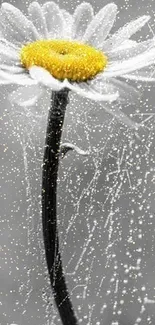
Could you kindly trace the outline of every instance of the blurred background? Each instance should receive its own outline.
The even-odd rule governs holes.
[[[155,205],[155,119],[154,94],[155,86],[133,84],[142,93],[141,100],[133,104],[132,99],[122,107],[123,111],[135,121],[142,123],[141,129],[137,132],[128,128],[106,113],[102,105],[79,97],[74,94],[70,93],[70,102],[67,109],[63,135],[63,141],[74,143],[84,150],[90,150],[90,155],[86,157],[79,156],[76,152],[69,152],[61,162],[59,170],[58,193],[58,217],[61,248],[65,273],[72,301],[80,324],[85,325],[155,325],[155,260],[154,251]],[[50,95],[41,99],[37,105],[29,109],[11,105],[7,98],[8,94],[13,90],[13,86],[0,88],[1,132],[1,196],[0,279],[0,325],[56,325],[61,323],[54,305],[48,278],[44,254],[44,248],[42,239],[41,210],[41,170],[47,117]],[[151,14],[150,26],[155,30],[154,22],[155,2],[150,0],[116,0],[119,10],[114,30],[121,26],[129,20],[144,14]],[[82,1],[56,1],[62,9],[68,10],[72,13],[77,5]],[[16,6],[26,13],[30,1],[14,0],[8,2]],[[148,25],[135,37],[145,39],[153,36]],[[90,1],[96,12],[110,1]],[[40,0],[41,5],[45,2]]]

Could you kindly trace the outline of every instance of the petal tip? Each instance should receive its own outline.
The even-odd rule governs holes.
[[[119,92],[117,90],[117,92],[111,95],[111,99],[109,99],[109,102],[113,102],[117,100],[119,97]]]
[[[1,8],[7,10],[13,10],[11,9],[16,7],[12,5],[9,3],[5,2],[1,4]]]

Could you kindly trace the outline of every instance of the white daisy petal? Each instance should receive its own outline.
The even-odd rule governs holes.
[[[66,80],[65,81],[64,83],[66,87],[75,92],[79,95],[84,97],[98,101],[107,101],[111,102],[115,101],[118,97],[119,96],[118,92],[110,94],[102,94],[98,92],[95,92],[94,89],[92,89],[90,85],[88,85],[85,83],[76,84],[72,84]]]
[[[3,85],[9,85],[10,83],[10,81],[4,78],[3,79],[0,72],[0,86]]]
[[[73,21],[72,34],[72,38],[74,38],[80,41],[85,33],[87,27],[90,23],[92,20],[94,15],[93,13],[93,9],[91,5],[88,3],[84,2],[77,6],[73,16]]]
[[[14,91],[9,95],[9,99],[11,103],[15,103],[21,106],[31,106],[35,104],[36,102],[41,96],[43,92],[43,87],[39,86],[40,85],[35,85],[34,87],[30,86],[19,87],[18,89]]]
[[[113,77],[120,76],[124,74],[127,74],[136,70],[138,70],[144,67],[146,67],[154,63],[155,59],[155,48],[153,48],[147,52],[147,51],[143,54],[138,55],[135,57],[128,60],[121,61],[117,61],[106,68],[102,74],[103,78],[108,78]]]
[[[52,1],[44,4],[42,8],[43,8],[44,15],[45,15],[48,32],[48,38],[62,38],[63,34],[64,36],[65,21],[62,13],[58,6]]]
[[[137,71],[136,71],[133,73],[121,76],[123,78],[135,81],[148,82],[155,82],[155,66],[149,66],[149,67],[141,69]]]
[[[19,74],[21,75],[17,74],[15,76],[15,73],[13,79],[13,83],[21,85],[27,85],[25,86],[29,85],[33,86],[37,84],[37,82],[31,78],[30,77],[27,73],[25,74]],[[10,74],[9,75],[10,77]]]
[[[20,66],[15,66],[11,65],[13,66],[5,64],[0,64],[0,69],[1,69],[7,72],[11,72],[12,74],[12,72],[16,74],[21,73],[25,73],[25,68],[23,68]]]
[[[73,19],[72,15],[67,11],[63,9],[62,11],[61,9],[61,12],[63,16],[65,24],[65,38],[68,39],[72,39],[72,33]]]
[[[96,78],[91,81],[90,82],[91,87],[93,90],[94,91],[101,94],[113,94],[117,92],[119,91],[115,89],[117,88],[112,84],[111,80],[109,81],[105,81],[105,79],[102,80],[102,78]]]
[[[128,80],[138,81],[145,82],[153,82],[154,84],[155,80],[155,76],[154,78],[152,77],[146,77],[139,75],[130,74],[126,74],[122,76],[124,78]]]
[[[128,39],[134,34],[138,31],[149,21],[150,17],[150,16],[145,15],[141,17],[140,17],[137,19],[128,23],[117,31],[117,32],[102,44],[102,49],[106,51],[109,51],[115,48],[116,48],[126,40]]]
[[[136,88],[131,86],[127,84],[123,81],[117,80],[119,79],[110,78],[110,80],[106,80],[101,78],[96,78],[91,83],[92,88],[96,91],[107,94],[110,93],[114,93],[118,92],[119,94],[119,96],[118,101],[123,102],[125,101],[126,103],[129,102],[130,104],[131,100],[133,104],[134,103],[139,102],[139,101],[141,94]]]
[[[130,103],[132,102],[132,104],[138,104],[142,94],[141,94],[140,90],[139,90],[132,86],[128,84],[123,81],[119,80],[115,78],[111,78],[110,81],[115,88],[115,91],[118,91],[120,96],[118,100],[121,102]]]
[[[0,45],[0,64],[17,65],[19,64],[19,56],[17,51],[13,49],[8,46],[1,44]]]
[[[109,33],[114,23],[116,17],[117,11],[117,6],[113,3],[106,5],[103,9],[102,8],[94,18],[88,27],[85,34],[83,38],[83,41],[87,42],[98,48],[101,48],[103,42]]]
[[[47,30],[46,21],[44,16],[43,11],[41,7],[38,2],[35,1],[31,3],[28,8],[29,18],[33,23],[37,30],[41,36],[41,38],[47,38]]]
[[[138,43],[137,42],[133,42],[133,46],[131,46],[131,42],[128,48],[126,44],[126,48],[119,49],[119,48],[115,50],[108,53],[108,56],[109,60],[114,61],[122,60],[126,60],[136,56],[143,53],[144,52],[149,50],[153,47],[155,46],[155,40],[153,37],[153,39]]]
[[[0,48],[2,44],[3,45],[4,45],[13,50],[19,51],[17,50],[19,50],[19,46],[14,44],[11,42],[10,42],[4,38],[0,38]]]
[[[116,47],[118,48],[111,51],[108,52],[110,53],[114,53],[116,51],[128,49],[134,47],[137,43],[137,42],[133,40],[128,39],[126,40],[122,43],[121,43],[119,47]]]
[[[60,89],[64,88],[64,83],[60,81],[59,80],[54,78],[47,70],[41,67],[36,66],[32,66],[29,70],[31,77],[39,83],[46,86],[46,87],[50,87],[51,89],[55,91],[59,91]]]
[[[68,23],[73,22],[73,18],[71,14],[66,10],[65,9],[61,9],[60,11],[62,14],[64,18],[67,23],[70,22]]]
[[[29,41],[35,41],[39,36],[36,29],[32,23],[24,16],[20,10],[8,3],[3,3],[1,7],[0,18],[0,30],[2,30],[2,33],[5,38],[10,41],[17,43],[22,43]]]
[[[29,75],[27,73],[17,74],[12,73],[7,71],[7,72],[3,70],[0,70],[0,80],[5,80],[9,82],[8,83],[12,84],[25,85],[29,85],[33,86],[34,85],[38,83],[35,80],[31,79]],[[1,81],[0,82],[1,84]]]
[[[104,107],[103,105],[104,110],[109,113],[109,114],[113,116],[124,124],[133,129],[138,129],[140,126],[141,125],[137,123],[132,120],[117,107],[116,106],[112,107],[107,104]]]

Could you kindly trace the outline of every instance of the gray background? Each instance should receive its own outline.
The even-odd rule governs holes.
[[[154,197],[155,191],[155,162],[154,138],[155,128],[154,87],[146,85],[140,88],[142,95],[140,103],[123,105],[123,111],[139,122],[144,121],[144,127],[136,133],[128,129],[105,112],[102,105],[80,98],[74,94],[70,94],[70,103],[67,110],[63,136],[64,141],[71,141],[84,149],[91,149],[90,157],[82,157],[73,152],[69,153],[61,163],[59,173],[58,209],[59,215],[59,230],[64,267],[72,300],[81,325],[138,325],[155,324],[155,270],[154,243],[155,209]],[[0,91],[1,105],[1,171],[1,205],[0,280],[0,324],[36,325],[55,325],[60,324],[59,318],[53,305],[53,301],[48,281],[42,239],[40,207],[41,177],[41,167],[49,97],[44,99],[29,111],[16,106],[11,106],[7,99],[7,94],[14,89],[10,87],[1,87]],[[146,13],[151,14],[150,26],[154,27],[155,2],[151,1],[134,0],[124,1],[115,1],[120,10],[114,30],[129,20]],[[72,12],[80,1],[57,2],[60,6]],[[25,12],[27,5],[32,1],[9,1]],[[97,12],[108,1],[90,1]],[[147,25],[137,37],[148,38],[151,34]]]

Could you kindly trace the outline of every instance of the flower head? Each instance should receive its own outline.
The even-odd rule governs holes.
[[[98,73],[103,71],[107,64],[107,57],[100,51],[88,45],[73,41],[65,40],[40,40],[24,46],[21,50],[20,58],[23,65],[28,69],[35,65],[41,67],[45,69],[55,78],[62,81],[66,79],[79,82],[86,81],[95,77]]]
[[[50,1],[41,6],[36,2],[32,2],[28,8],[28,16],[26,16],[18,9],[7,3],[2,4],[0,12],[0,29],[1,33],[0,46],[0,84],[6,84],[13,83],[24,86],[18,89],[19,97],[21,97],[19,101],[22,105],[31,104],[35,101],[38,95],[47,87],[54,91],[58,91],[66,87],[82,96],[99,101],[106,101],[111,102],[122,96],[128,80],[155,81],[153,74],[154,70],[153,66],[155,58],[155,43],[154,38],[137,43],[130,38],[145,25],[151,19],[147,14],[128,23],[112,35],[111,30],[114,24],[117,13],[117,7],[113,2],[102,8],[97,14],[94,14],[92,6],[88,3],[84,2],[77,7],[73,15],[66,11],[59,8],[54,2]],[[10,97],[18,102],[16,92]],[[130,91],[136,92],[136,90],[129,86]],[[115,111],[115,115],[119,115],[119,113]],[[120,114],[123,121],[123,113]]]

